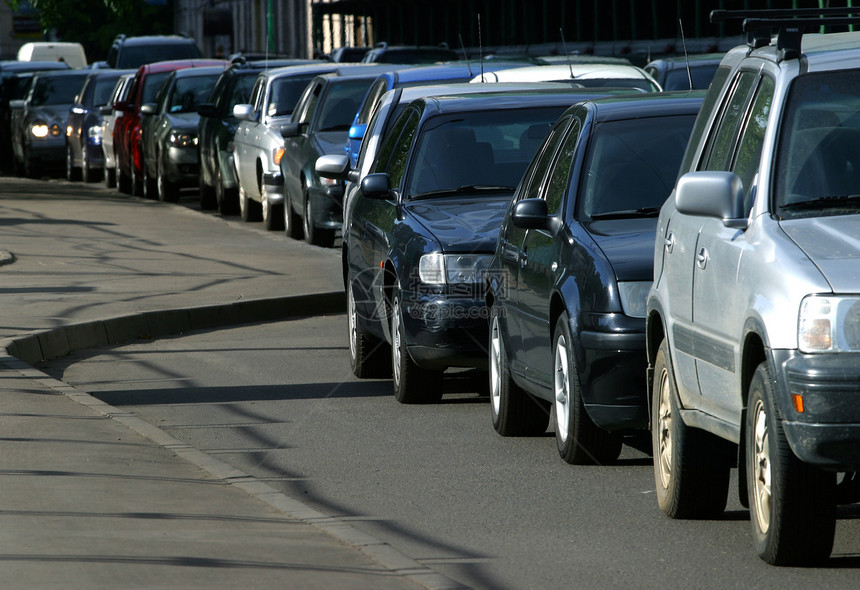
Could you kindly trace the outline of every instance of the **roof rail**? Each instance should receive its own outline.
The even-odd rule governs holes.
[[[711,22],[715,23],[743,19],[743,31],[747,33],[747,44],[754,49],[770,44],[771,33],[774,29],[778,29],[777,47],[781,60],[794,59],[800,56],[802,36],[807,27],[835,25],[860,25],[860,7],[845,7],[745,10],[713,10],[710,15]]]

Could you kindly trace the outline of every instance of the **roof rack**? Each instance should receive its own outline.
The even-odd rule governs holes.
[[[802,36],[807,27],[822,26],[860,25],[860,7],[845,7],[745,10],[713,10],[710,15],[711,22],[716,23],[743,19],[743,31],[747,33],[747,44],[754,49],[770,44],[772,31],[778,28],[777,48],[780,54],[780,59],[794,59],[800,56]]]

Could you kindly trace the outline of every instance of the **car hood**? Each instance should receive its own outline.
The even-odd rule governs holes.
[[[503,219],[511,199],[511,193],[483,195],[479,197],[439,197],[420,200],[405,204],[407,212],[415,217],[438,241],[443,251],[450,252],[494,252]]]
[[[70,105],[47,105],[43,106],[31,107],[27,116],[32,121],[38,119],[43,119],[51,123],[64,123],[69,113]]]
[[[195,113],[177,113],[175,114],[166,114],[166,118],[171,128],[179,130],[197,130],[199,119],[199,114]]]
[[[653,281],[653,263],[657,218],[635,218],[633,219],[623,219],[595,221],[585,224],[585,229],[595,241],[610,263],[618,281]]]
[[[829,217],[800,219],[780,222],[780,226],[790,238],[810,259],[818,267],[835,293],[855,293],[860,291],[860,238],[860,215],[844,215]]]

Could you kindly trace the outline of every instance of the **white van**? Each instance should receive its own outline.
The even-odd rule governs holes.
[[[64,61],[72,68],[81,68],[86,67],[87,63],[84,49],[80,43],[68,42],[30,42],[23,45],[18,51],[17,58],[20,61]]]

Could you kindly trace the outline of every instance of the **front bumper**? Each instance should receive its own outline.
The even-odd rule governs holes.
[[[168,147],[166,159],[164,165],[164,173],[166,178],[171,182],[184,187],[197,187],[199,174],[199,158],[198,149],[194,149],[174,147]]]
[[[860,353],[806,354],[785,350],[771,351],[776,374],[777,400],[785,434],[792,450],[799,459],[808,463],[839,470],[860,471]],[[803,402],[803,412],[798,412],[792,402],[792,395],[800,395]]]
[[[40,163],[52,167],[65,166],[66,158],[66,141],[64,136],[54,137],[36,138],[30,140],[25,153],[28,160],[32,163]]]
[[[581,358],[577,368],[585,407],[593,422],[600,427],[609,430],[648,427],[647,384],[644,378],[647,363],[645,329],[645,320],[627,317],[622,314],[584,314],[578,334],[576,322],[571,322],[571,333],[577,335],[581,349]]]
[[[313,217],[313,223],[315,227],[323,228],[340,229],[343,223],[343,203],[344,187],[342,182],[338,184],[324,187],[316,186],[309,187],[308,192],[308,197],[311,201],[311,209]]]
[[[274,172],[268,172],[264,173],[262,181],[266,191],[267,199],[270,206],[283,205],[285,192],[283,174],[279,171]]]
[[[487,343],[489,336],[489,311],[483,298],[464,298],[441,294],[401,292],[403,309],[404,329],[408,352],[413,361],[421,367],[430,370],[443,370],[449,367],[473,367],[486,369],[488,365]]]

